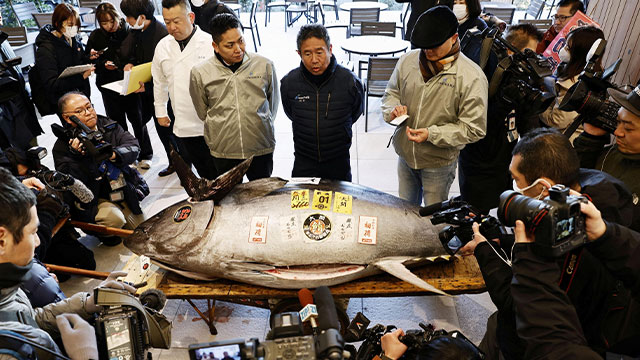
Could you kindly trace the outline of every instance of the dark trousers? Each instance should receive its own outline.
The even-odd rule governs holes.
[[[152,117],[153,117],[156,130],[162,144],[165,150],[170,166],[171,164],[171,160],[168,156],[172,147],[179,152],[179,146],[175,136],[173,133],[173,127],[175,120],[170,100],[167,105],[168,115],[170,119],[170,126],[166,127],[160,125],[157,120],[155,113],[153,89],[152,83],[145,83],[145,92],[137,94],[140,96],[142,104],[142,115],[145,123]]]
[[[311,159],[299,156],[295,156],[294,164],[292,172],[292,177],[319,177],[325,179],[348,181],[352,181],[349,155],[348,155],[327,161],[321,162]]]
[[[263,155],[254,157],[246,175],[249,180],[250,181],[262,178],[267,178],[271,176],[273,169],[273,153]],[[213,157],[215,166],[219,174],[223,174],[227,171],[230,170],[245,160],[243,159],[229,159]]]
[[[103,90],[101,92],[105,108],[106,114],[109,118],[117,122],[123,129],[128,130],[127,119],[131,123],[134,135],[139,142],[140,152],[138,156],[138,160],[150,160],[153,156],[153,150],[148,131],[146,127],[146,121],[143,121],[140,99],[137,94],[133,94],[126,96],[122,96],[111,90]]]
[[[194,165],[200,177],[212,180],[216,178],[219,174],[214,163],[214,159],[210,154],[210,150],[203,136],[191,137],[176,137],[180,146],[180,154]]]

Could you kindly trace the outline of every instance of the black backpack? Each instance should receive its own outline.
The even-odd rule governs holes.
[[[29,71],[29,82],[31,90],[32,100],[39,112],[41,116],[55,114],[57,110],[54,105],[50,102],[43,82],[38,71],[37,65],[33,65]]]

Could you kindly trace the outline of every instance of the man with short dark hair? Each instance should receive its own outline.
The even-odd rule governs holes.
[[[448,197],[450,187],[455,177],[459,152],[466,145],[477,141],[485,136],[487,125],[488,82],[480,67],[460,52],[460,42],[458,38],[458,20],[452,10],[445,6],[435,6],[421,15],[413,30],[411,42],[418,48],[402,56],[396,66],[382,98],[382,109],[385,122],[389,122],[402,115],[408,116],[393,137],[394,148],[398,156],[399,196],[419,206],[424,199],[425,205],[441,202]]]
[[[542,54],[569,21],[578,11],[585,12],[585,8],[583,2],[580,0],[561,0],[558,4],[557,11],[554,17],[554,23],[544,34],[536,49],[536,53]]]
[[[138,172],[129,166],[136,160],[139,151],[138,142],[132,135],[123,129],[115,122],[103,116],[98,116],[89,99],[81,93],[72,92],[64,95],[59,101],[59,116],[64,126],[74,129],[77,125],[70,119],[73,115],[90,129],[102,132],[104,140],[111,145],[113,150],[108,159],[98,162],[77,137],[69,139],[58,138],[52,152],[56,169],[81,181],[92,191],[94,198],[90,203],[72,206],[70,212],[73,219],[112,227],[133,229],[145,219],[139,201],[148,194],[148,187]],[[101,241],[107,245],[117,245],[122,241],[117,237],[100,237]],[[69,204],[77,203],[77,201],[70,199]]]
[[[503,37],[516,48],[521,51],[528,49],[535,51],[539,43],[542,39],[542,33],[532,24],[524,23],[522,24],[515,24],[509,26],[505,35]]]
[[[274,122],[279,101],[278,84],[273,62],[258,54],[246,52],[244,38],[241,31],[241,24],[235,16],[228,14],[221,14],[212,19],[210,28],[215,56],[193,67],[191,71],[189,89],[196,112],[205,125],[205,137],[218,172],[222,174],[231,169],[243,161],[253,156],[253,160],[246,174],[249,180],[270,177],[273,169],[273,153],[275,146]]]
[[[322,24],[303,25],[297,36],[297,51],[301,59],[301,64],[284,77],[281,82],[281,98],[285,112],[292,122],[295,156],[292,177],[319,177],[328,179],[352,181],[349,152],[352,136],[352,126],[362,114],[364,93],[362,83],[351,71],[338,64],[332,52],[332,46],[326,29]]]
[[[539,128],[523,136],[514,148],[512,160],[509,168],[513,181],[514,190],[526,196],[537,199],[546,198],[552,185],[562,184],[592,200],[601,211],[604,219],[626,226],[631,224],[633,211],[631,195],[622,182],[602,172],[588,169],[580,169],[577,154],[566,137],[554,129]],[[611,346],[626,340],[628,336],[637,336],[639,331],[631,325],[619,323],[612,327],[604,326],[608,307],[604,305],[607,298],[618,291],[618,284],[607,271],[601,271],[603,265],[584,248],[579,248],[555,260],[564,273],[569,271],[570,279],[561,284],[577,311],[590,346],[596,351],[603,352]],[[490,317],[485,338],[480,348],[487,353],[494,353],[491,337],[497,337],[500,350],[505,358],[522,358],[525,350],[522,341],[516,334],[515,314],[510,289],[512,274],[510,266],[497,254],[503,252],[510,254],[512,244],[498,243],[475,237],[472,241],[459,250],[461,254],[475,255],[492,300],[498,309],[497,315]],[[628,293],[617,292],[623,312],[634,308]]]
[[[574,140],[574,146],[579,155],[582,167],[598,169],[612,175],[626,184],[632,194],[634,209],[634,220],[630,228],[640,232],[640,172],[640,85],[636,88],[628,93],[615,89],[609,89],[609,93],[616,102],[621,105],[617,115],[618,124],[614,134],[616,141],[614,145],[609,145],[611,138],[609,133],[589,123],[584,124],[584,132]]]
[[[166,36],[158,42],[153,59],[152,67],[155,114],[159,124],[166,127],[170,126],[171,121],[168,116],[167,106],[170,97],[175,119],[173,126],[173,133],[190,156],[189,157],[201,177],[212,180],[216,178],[218,174],[204,137],[204,124],[198,117],[189,93],[189,78],[191,69],[197,64],[215,55],[210,45],[211,37],[194,24],[194,14],[191,10],[189,0],[162,0],[162,14],[170,36]]]

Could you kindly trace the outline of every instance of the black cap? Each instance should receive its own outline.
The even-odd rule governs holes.
[[[634,114],[640,118],[640,84],[634,89],[628,93],[612,88],[608,89],[609,94],[615,101],[626,109]]]
[[[446,6],[441,5],[431,8],[420,15],[413,29],[411,36],[411,42],[414,47],[424,49],[430,49],[435,48],[441,45],[448,39],[458,32],[458,22],[457,18],[451,9]]]

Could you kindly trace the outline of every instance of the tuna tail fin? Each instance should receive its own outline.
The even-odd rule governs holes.
[[[402,280],[420,288],[433,292],[440,295],[451,296],[440,290],[428,283],[411,272],[403,263],[407,259],[398,257],[399,258],[387,258],[377,261],[374,265],[380,269]]]
[[[247,171],[252,161],[253,157],[249,158],[230,170],[219,176],[214,180],[210,180],[199,178],[195,175],[191,169],[173,148],[169,154],[172,163],[175,168],[182,185],[185,189],[188,195],[192,197],[194,201],[199,201],[210,200],[219,201],[231,191],[235,185],[241,182],[244,175]]]

